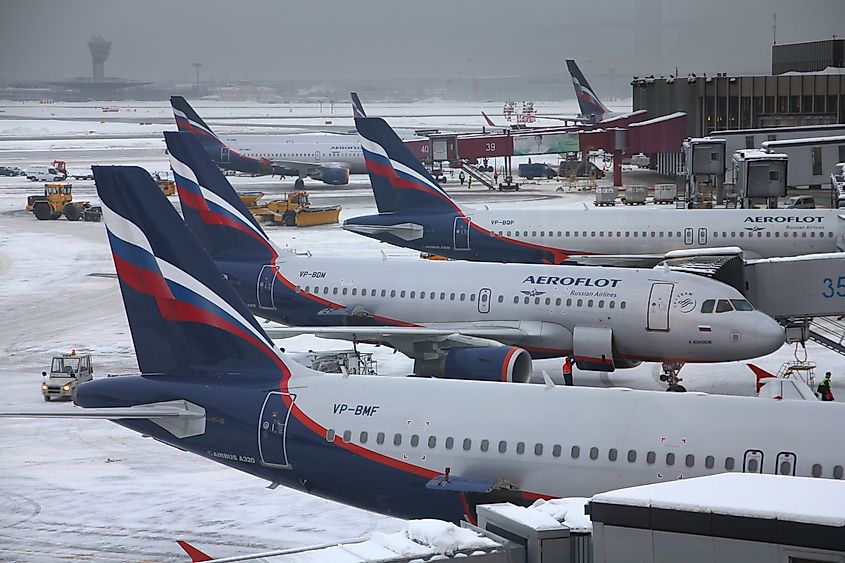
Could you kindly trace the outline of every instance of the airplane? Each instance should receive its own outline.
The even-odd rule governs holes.
[[[304,187],[304,177],[310,177],[331,185],[344,185],[349,183],[349,174],[357,174],[366,172],[356,136],[335,134],[304,134],[273,136],[253,136],[227,138],[225,142],[215,134],[182,96],[171,96],[171,103],[178,130],[194,134],[217,165],[225,169],[255,174],[272,174],[298,176],[294,187]]]
[[[5,411],[3,417],[104,418],[170,446],[284,486],[368,510],[398,517],[472,521],[478,503],[509,501],[523,505],[540,498],[587,496],[614,489],[730,471],[842,479],[845,462],[845,434],[830,431],[823,440],[807,439],[806,426],[797,422],[812,420],[819,428],[835,428],[845,415],[845,404],[804,401],[775,401],[744,397],[537,385],[504,385],[491,382],[330,374],[309,370],[279,351],[145,170],[126,166],[94,166],[94,175],[140,373],[100,378],[77,386],[73,409],[62,411]]]
[[[344,229],[395,245],[454,259],[478,261],[556,264],[573,263],[594,265],[651,266],[664,260],[668,252],[681,250],[708,255],[717,250],[732,254],[738,246],[745,258],[763,258],[843,251],[845,247],[845,218],[839,210],[744,209],[740,210],[677,210],[641,208],[621,209],[526,209],[516,208],[472,209],[460,207],[418,163],[383,120],[372,118],[355,118],[359,133],[379,214],[345,219]]]
[[[761,356],[778,349],[784,342],[784,331],[774,320],[752,308],[736,289],[715,280],[666,268],[644,269],[380,259],[299,255],[277,249],[242,203],[232,187],[191,135],[166,131],[165,136],[184,219],[253,314],[294,327],[273,330],[274,337],[313,333],[326,337],[386,344],[415,359],[415,374],[439,377],[472,377],[524,382],[532,376],[530,359],[573,355],[579,369],[610,371],[648,361],[679,363],[728,361]],[[424,178],[416,172],[405,181],[424,186]],[[673,378],[669,386],[683,390]]]
[[[597,96],[578,66],[575,60],[567,59],[566,63],[568,71],[572,80],[581,113],[579,117],[587,120],[592,123],[596,123],[622,115],[624,115],[620,112],[612,112],[607,107]]]

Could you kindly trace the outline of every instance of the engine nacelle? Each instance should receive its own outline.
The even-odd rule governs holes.
[[[634,360],[614,359],[614,365],[616,369],[628,369],[633,368],[639,366],[642,362],[639,360]]]
[[[326,184],[335,185],[345,185],[349,183],[349,169],[341,166],[336,166],[332,167],[322,167],[319,175],[319,179]]]
[[[459,347],[443,350],[444,356],[434,360],[426,360],[416,359],[415,370],[416,375],[460,380],[491,381],[526,383],[530,380],[532,372],[532,363],[530,354],[522,348],[507,346],[493,346],[489,347]]]

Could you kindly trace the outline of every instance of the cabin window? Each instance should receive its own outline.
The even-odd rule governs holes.
[[[429,298],[432,300],[433,300],[437,297],[436,296],[435,292],[430,292]],[[445,293],[441,294],[441,299],[444,299],[445,297]]]
[[[516,446],[516,453],[519,455],[523,455],[525,450],[525,446],[524,442],[518,442]]]
[[[547,305],[547,306],[551,304],[551,298],[549,297],[548,296],[545,300],[545,305]]]
[[[729,471],[733,470],[735,465],[735,461],[733,457],[727,457],[725,461],[725,469]]]
[[[463,440],[463,445],[462,443],[463,450],[468,451],[471,449],[471,439],[467,438]]]
[[[447,437],[445,441],[445,447],[447,450],[451,450],[453,448],[454,444],[454,439],[451,437]]]
[[[385,438],[385,434],[382,432],[380,432],[377,434],[376,443],[380,445],[384,443]]]
[[[568,307],[572,305],[572,299],[570,298],[569,297],[566,301],[566,306]]]
[[[365,430],[360,433],[359,439],[360,443],[364,444],[367,443],[368,439],[368,434]]]
[[[431,448],[435,448],[436,444],[436,437],[434,436],[430,436],[428,439],[428,447]]]
[[[569,237],[570,236],[570,232],[568,231],[566,231],[565,234],[566,237]]]
[[[445,292],[441,292],[440,295],[440,300],[445,302],[446,296]],[[432,300],[433,298],[433,292],[432,294]]]
[[[559,239],[562,235],[562,232],[561,231],[557,231],[557,236]]]
[[[327,442],[331,442],[334,440],[335,436],[335,431],[332,429],[328,429],[326,433],[326,437],[325,438]]]
[[[817,478],[821,477],[822,473],[822,466],[819,464],[813,464],[811,471],[812,476],[816,478]]]
[[[609,308],[613,309],[614,307],[615,309],[615,303],[614,301],[610,301],[609,304]]]
[[[582,299],[578,299],[576,303],[577,308],[578,307],[581,307],[583,303],[583,301]]]
[[[560,306],[562,302],[562,299],[560,298],[556,298],[555,303],[556,306]]]
[[[637,454],[635,450],[629,450],[627,454],[627,459],[629,463],[633,463],[635,462],[637,458]]]
[[[361,295],[363,296],[367,296],[367,289],[362,289]],[[354,294],[354,289],[353,291],[353,296]],[[307,292],[307,289],[306,290]]]
[[[649,451],[648,453],[647,451],[646,462],[649,464],[654,464],[656,460],[656,453],[653,451]]]
[[[499,295],[498,297],[498,301],[499,303],[503,303],[504,299],[504,297],[503,295]]]
[[[670,452],[666,454],[666,466],[670,466],[674,465],[675,459],[675,454]]]
[[[609,461],[614,462],[616,461],[618,456],[618,452],[616,448],[611,448],[608,453],[608,457]]]
[[[507,442],[505,441],[500,441],[498,445],[498,449],[499,453],[503,454],[506,453],[507,449]]]
[[[413,447],[417,447],[419,444],[419,435],[414,434],[411,436],[410,445]]]
[[[329,289],[328,287],[324,287],[323,289],[323,293],[325,294],[329,294]]]
[[[470,299],[471,302],[475,302],[476,295],[474,293],[469,295]]]
[[[342,293],[344,296],[347,295],[348,290],[349,289],[344,287],[342,290]]]
[[[320,293],[320,289],[319,286],[315,286],[313,293],[316,295]]]
[[[393,442],[395,446],[400,446],[402,442],[402,435],[398,433],[397,432],[394,436]]]
[[[519,302],[519,296],[515,296],[514,299],[514,304],[518,304]]]
[[[596,447],[592,447],[589,452],[589,456],[591,460],[596,460],[598,457],[598,448]]]
[[[390,296],[391,298],[395,298],[396,296],[396,290],[391,290],[390,292]]]
[[[524,296],[524,304],[529,304],[530,300],[530,298],[526,296],[525,298]]]
[[[357,294],[357,288],[353,288],[351,294],[352,296],[356,296]]]
[[[426,298],[426,294],[423,290],[421,293],[420,291],[420,299],[424,299]]]
[[[305,286],[304,291],[305,293],[309,293],[310,291],[310,286]]]
[[[705,300],[702,304],[701,309],[701,313],[712,313],[715,305],[715,300],[711,299],[707,300]]]
[[[654,238],[656,238],[656,234],[653,230],[651,233],[651,237]]]
[[[534,448],[534,452],[536,456],[541,456],[543,452],[543,444],[539,443],[537,443]]]
[[[843,466],[839,465],[836,465],[833,470],[833,475],[834,479],[839,479],[839,480],[843,479]]]
[[[578,459],[580,455],[580,447],[576,445],[571,447],[571,457],[574,459]]]
[[[540,304],[540,298],[538,297],[536,297],[534,301],[535,306]]]
[[[693,454],[687,454],[685,458],[685,465],[690,468],[694,466],[694,463],[695,459]]]
[[[386,297],[386,290],[382,289],[384,290],[381,290],[381,297]]]
[[[544,231],[540,231],[540,237],[544,237],[545,236],[545,232]]]
[[[591,299],[589,299],[587,303],[587,307],[590,308],[594,307],[593,306],[593,300]]]
[[[532,231],[532,237],[537,237],[537,231]]]
[[[352,434],[350,430],[346,430],[343,434],[343,441],[347,443],[351,441]]]
[[[604,308],[604,300],[599,300],[598,303],[598,308]]]
[[[482,439],[480,443],[480,450],[483,452],[487,452],[489,448],[489,440],[485,439]]]
[[[715,460],[714,456],[710,455],[707,455],[705,459],[705,466],[708,470],[713,468],[715,464]]]
[[[461,301],[465,301],[466,295],[465,293],[461,293],[459,299]]]
[[[450,293],[450,295],[449,299],[452,301],[454,301],[456,297],[456,294],[454,293]]]
[[[599,233],[599,237],[602,238],[604,237],[604,231],[600,231]]]
[[[415,291],[411,291],[409,295],[409,298],[414,299],[416,297],[416,293]]]
[[[552,455],[555,457],[560,457],[562,449],[560,445],[556,444],[553,446]]]
[[[626,302],[624,301],[622,301],[620,305],[620,309],[625,309],[626,307]]]

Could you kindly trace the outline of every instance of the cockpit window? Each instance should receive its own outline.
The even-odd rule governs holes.
[[[720,313],[734,310],[729,300],[725,299],[719,299],[716,305],[715,312]]]
[[[748,301],[744,299],[731,299],[731,303],[736,311],[753,311],[754,309],[752,305]]]
[[[715,300],[709,299],[711,300],[706,300],[702,303],[701,312],[702,313],[712,313],[714,308],[715,302]]]

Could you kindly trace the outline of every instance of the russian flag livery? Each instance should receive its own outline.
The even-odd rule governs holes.
[[[209,144],[222,147],[224,144],[211,129],[193,109],[184,97],[180,96],[171,96],[171,103],[178,130],[197,135],[203,139],[203,145]]]
[[[609,111],[607,107],[601,102],[595,94],[574,60],[568,59],[566,62],[568,70],[571,76],[581,112],[584,117],[590,117],[595,122],[603,120]]]
[[[211,163],[197,139],[189,133],[165,132],[165,139],[183,214],[187,223],[215,260],[229,258],[255,261],[266,264],[275,262],[277,250],[234,191],[218,168]],[[205,167],[196,163],[208,163]]]
[[[366,166],[370,177],[379,212],[392,212],[404,209],[413,209],[418,211],[447,212],[462,213],[458,207],[437,183],[384,120],[380,118],[356,117],[355,122],[359,134]]]
[[[160,373],[197,372],[220,373],[232,371],[243,372],[246,365],[249,372],[259,374],[278,373],[280,377],[287,371],[275,347],[214,265],[210,257],[195,238],[145,170],[135,167],[112,167],[94,166],[93,170],[104,213],[108,235],[139,363],[142,373]]]

